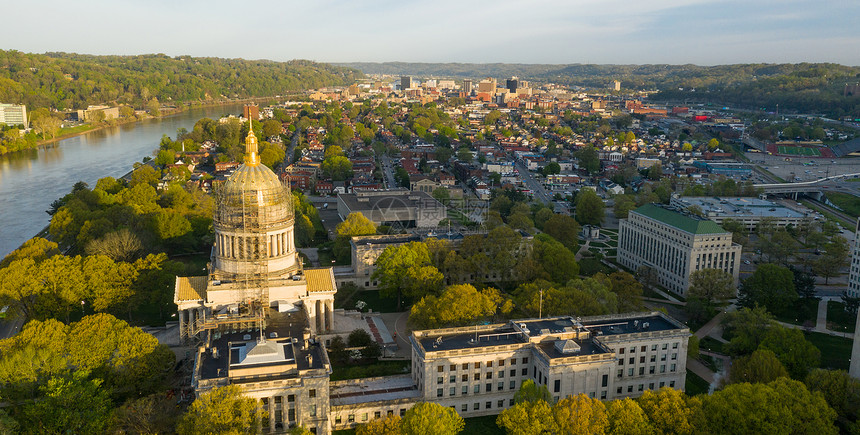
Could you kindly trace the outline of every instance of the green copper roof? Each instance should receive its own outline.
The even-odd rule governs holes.
[[[667,225],[677,228],[683,231],[695,234],[722,234],[727,232],[715,222],[710,220],[686,213],[684,213],[655,204],[646,204],[633,211],[639,214],[656,220]]]

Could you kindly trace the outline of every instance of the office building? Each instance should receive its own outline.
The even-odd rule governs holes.
[[[397,190],[367,191],[338,195],[337,210],[340,217],[345,220],[352,212],[360,212],[377,226],[384,225],[400,228],[429,228],[436,227],[440,221],[447,218],[447,210],[445,206],[425,192],[396,189]]]
[[[847,292],[849,297],[860,297],[860,242],[860,221],[859,219],[855,227],[855,242],[852,251],[850,266]]]
[[[514,76],[511,78],[506,80],[506,87],[510,93],[517,93],[517,91],[519,87],[519,81],[518,77]]]
[[[478,87],[477,91],[481,93],[485,93],[494,94],[496,90],[497,86],[497,82],[495,78],[487,78],[482,80],[478,83]]]
[[[402,76],[401,79],[401,91],[405,91],[414,87],[414,83],[412,77],[408,76]]]
[[[742,246],[732,242],[732,233],[725,230],[713,221],[690,213],[682,209],[660,204],[647,204],[630,212],[627,219],[622,219],[619,224],[618,262],[634,272],[644,265],[650,267],[656,274],[658,284],[680,295],[685,295],[690,285],[689,278],[692,273],[699,270],[712,268],[724,270],[733,276],[736,284],[738,280]]]
[[[26,111],[26,106],[22,105],[8,104],[0,103],[0,124],[12,126],[22,125],[26,128],[28,128],[28,123]]]
[[[462,88],[463,92],[467,94],[467,95],[471,93],[473,89],[473,81],[470,79],[464,79],[463,81]]]

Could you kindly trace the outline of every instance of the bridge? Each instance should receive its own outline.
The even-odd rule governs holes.
[[[825,191],[840,191],[860,196],[860,183],[854,182],[847,182],[846,179],[856,178],[860,178],[860,173],[854,173],[852,174],[842,174],[828,177],[817,180],[805,182],[765,184],[754,184],[755,188],[762,189],[765,194],[794,194],[795,200],[798,194],[814,194],[819,200]]]

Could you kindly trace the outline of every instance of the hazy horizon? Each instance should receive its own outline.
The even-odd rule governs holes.
[[[0,29],[3,48],[35,53],[62,52],[101,55],[132,55],[162,53],[171,56],[215,57],[281,61],[304,59],[330,63],[365,62],[567,64],[635,65],[656,64],[712,66],[745,63],[773,63],[830,62],[853,66],[860,65],[860,32],[854,22],[860,14],[860,1],[836,0],[821,3],[798,0],[669,0],[637,2],[587,0],[483,1],[468,3],[444,0],[428,4],[399,1],[348,2],[340,0],[309,2],[263,0],[245,8],[224,0],[179,2],[133,0],[124,2],[36,0],[27,5],[39,11],[28,19],[7,20]]]

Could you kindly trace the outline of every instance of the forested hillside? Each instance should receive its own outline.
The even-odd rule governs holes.
[[[745,64],[710,66],[684,65],[628,65],[476,64],[448,63],[442,64],[389,62],[385,63],[348,63],[340,65],[358,69],[367,74],[413,75],[419,77],[481,78],[490,77],[501,79],[515,75],[534,82],[550,82],[574,86],[606,89],[613,80],[621,80],[623,89],[661,91],[651,98],[659,100],[677,100],[693,102],[707,102],[753,109],[765,108],[772,112],[779,103],[780,111],[825,113],[832,116],[852,115],[860,116],[860,97],[843,97],[844,85],[860,82],[860,68],[829,63],[771,64]]]
[[[333,85],[350,84],[363,75],[355,70],[302,60],[283,62],[255,60],[208,58],[195,58],[188,56],[171,57],[161,54],[130,56],[99,56],[62,53],[33,54],[0,50],[0,102],[24,104],[31,108],[50,107],[62,110],[78,109],[97,104],[130,104],[140,108],[154,98],[162,103],[276,95],[298,90]]]

